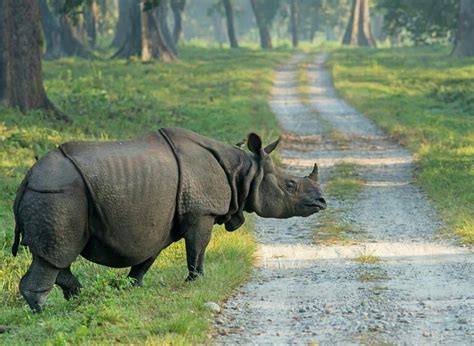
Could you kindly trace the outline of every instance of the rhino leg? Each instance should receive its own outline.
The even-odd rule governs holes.
[[[61,287],[65,299],[68,300],[74,296],[78,295],[82,286],[78,279],[74,276],[70,270],[70,267],[63,269],[59,272],[55,283]]]
[[[134,286],[143,286],[143,278],[146,273],[152,265],[157,257],[158,255],[151,257],[139,264],[132,266],[130,271],[128,275],[128,277],[132,279],[132,282]]]
[[[45,302],[48,294],[53,287],[60,270],[47,262],[38,256],[33,255],[33,261],[26,274],[22,278],[19,285],[21,293],[26,300],[33,312],[42,312],[42,306]]]
[[[209,243],[211,236],[212,227],[214,223],[214,217],[210,216],[203,216],[186,225],[184,231],[184,235],[186,248],[187,264],[189,274],[185,281],[193,281],[198,277],[204,275],[204,260],[206,247]]]

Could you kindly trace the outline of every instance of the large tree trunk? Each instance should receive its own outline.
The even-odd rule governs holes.
[[[291,0],[290,8],[291,20],[291,27],[292,41],[292,45],[295,49],[298,45],[298,21],[299,11],[298,0]]]
[[[376,43],[371,30],[370,23],[369,4],[369,0],[353,0],[350,18],[343,38],[343,44],[349,45],[366,46],[375,47]]]
[[[256,0],[250,0],[251,4],[254,14],[259,31],[261,48],[268,49],[272,48],[272,43],[269,28],[269,24],[260,11],[257,5]]]
[[[126,0],[119,2],[119,20],[120,22],[120,16],[127,16],[128,18],[126,27],[124,29],[122,43],[121,47],[113,57],[122,58],[129,58],[133,56],[141,56],[142,52],[142,27],[141,4],[137,1],[129,2]],[[128,13],[122,13],[126,7],[128,9]],[[117,25],[117,30],[119,30],[119,23]],[[117,38],[117,31],[115,38]]]
[[[95,47],[97,36],[98,12],[98,8],[96,2],[97,1],[92,0],[88,6],[84,13],[85,27],[87,35],[88,45],[91,47]]]
[[[125,0],[119,0],[118,4],[119,14],[115,30],[115,35],[111,45],[113,47],[119,48],[123,46],[129,34],[130,28],[133,24],[132,22],[133,14],[132,16],[133,9],[132,7],[136,6],[135,1]]]
[[[238,44],[235,29],[234,21],[234,17],[232,5],[230,0],[223,0],[226,16],[227,26],[227,30],[230,46],[232,48],[238,48]]]
[[[180,39],[182,35],[182,14],[183,14],[186,2],[185,0],[171,0],[171,7],[173,12],[174,20],[173,37],[175,45],[177,45],[177,44]]]
[[[176,56],[168,46],[163,36],[162,29],[158,13],[158,9],[154,9],[144,12],[142,9],[143,0],[142,3],[137,1],[132,3],[130,10],[131,19],[130,17],[131,24],[125,41],[123,45],[113,57],[124,58],[129,58],[132,56],[140,56],[143,62],[147,62],[154,58],[158,58],[163,62],[169,62],[175,60]]]
[[[0,103],[6,106],[18,108],[22,111],[41,108],[50,111],[56,118],[65,120],[69,119],[54,107],[47,97],[43,86],[41,56],[41,30],[39,9],[37,0],[0,0]]]
[[[460,5],[460,12],[454,53],[458,56],[474,56],[474,1],[470,0],[461,0]]]
[[[171,50],[174,55],[177,56],[177,50],[176,48],[174,39],[171,34],[169,30],[167,18],[168,10],[168,1],[166,0],[160,0],[160,3],[157,10],[158,20],[159,20],[161,32],[164,39],[167,47]]]

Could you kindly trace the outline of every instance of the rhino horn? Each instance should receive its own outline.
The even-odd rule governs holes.
[[[314,165],[313,171],[309,174],[308,178],[316,182],[320,181],[319,180],[319,176],[318,167],[316,163]]]

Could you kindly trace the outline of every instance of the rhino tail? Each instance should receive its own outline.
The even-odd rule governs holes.
[[[12,251],[13,257],[17,255],[21,239],[23,232],[19,218],[19,207],[24,194],[27,188],[29,177],[32,171],[30,170],[20,185],[17,191],[16,197],[14,202],[13,209],[15,222],[14,241],[12,247]]]

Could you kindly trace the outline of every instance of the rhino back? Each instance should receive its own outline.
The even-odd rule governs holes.
[[[91,224],[91,240],[85,256],[97,262],[107,264],[111,257],[120,258],[124,266],[141,260],[155,254],[169,242],[175,211],[178,181],[178,170],[176,161],[167,143],[158,136],[151,135],[141,139],[130,141],[102,142],[73,142],[62,145],[61,149],[76,164],[88,186],[97,213]]]

